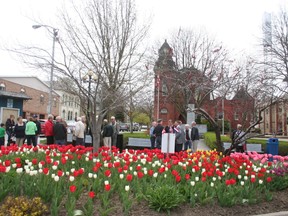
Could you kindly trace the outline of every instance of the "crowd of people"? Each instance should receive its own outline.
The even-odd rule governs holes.
[[[150,133],[151,149],[152,149],[156,148],[161,149],[162,139],[162,134],[167,133],[171,133],[175,134],[175,152],[179,152],[183,150],[185,150],[192,149],[190,150],[196,153],[199,140],[199,131],[197,127],[196,126],[196,122],[192,121],[191,126],[187,123],[183,128],[182,122],[178,120],[173,123],[173,121],[172,120],[168,120],[168,125],[164,127],[161,119],[160,118],[157,122],[153,121],[150,129]]]
[[[39,143],[38,141],[41,131],[41,124],[39,120],[37,115],[34,115],[27,120],[25,123],[20,115],[15,122],[15,115],[10,115],[5,124],[1,123],[0,134],[0,145],[5,145],[5,132],[7,135],[7,146],[9,146],[12,142],[21,147],[25,142],[29,145],[35,146]],[[64,145],[67,143],[67,125],[65,121],[59,116],[56,117],[54,121],[54,115],[48,115],[48,118],[44,125],[44,134],[46,138],[46,144],[49,145],[53,144]],[[84,145],[84,138],[86,127],[85,120],[85,116],[81,117],[78,117],[75,125],[75,129],[72,131],[74,139],[73,140],[73,144],[78,145]]]
[[[26,140],[28,145],[34,144],[32,145],[36,147],[38,137],[41,131],[41,125],[37,118],[39,117],[37,115],[33,115],[33,117],[30,117],[27,122],[24,122],[22,116],[17,117],[16,121],[15,122],[15,117],[14,115],[10,115],[5,124],[1,123],[0,141],[1,139],[0,144],[1,146],[5,144],[5,132],[7,135],[7,146],[10,146],[11,143],[14,143],[18,145],[18,146],[22,146]]]
[[[25,143],[35,146],[39,143],[38,140],[39,136],[41,132],[41,124],[39,120],[37,115],[33,115],[26,123],[20,115],[15,122],[15,115],[10,115],[5,124],[2,123],[0,129],[0,145],[5,145],[5,133],[7,136],[7,147],[12,143],[18,144],[16,145],[21,146]],[[54,121],[54,115],[48,115],[48,118],[44,125],[44,134],[43,134],[46,138],[46,144],[49,145],[54,144],[63,145],[67,144],[67,134],[69,131],[72,135],[72,145],[85,145],[85,136],[88,132],[87,129],[86,120],[85,116],[75,118],[76,121],[75,126],[70,132],[70,128],[68,128],[66,123],[61,116],[57,116]],[[117,136],[120,130],[119,125],[116,121],[115,117],[112,115],[110,124],[107,119],[104,119],[101,133],[102,135],[104,146],[107,146],[111,148],[112,145],[116,147]]]

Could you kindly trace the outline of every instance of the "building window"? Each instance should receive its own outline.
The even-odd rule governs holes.
[[[66,111],[64,109],[62,112],[62,118],[65,119],[66,119]]]
[[[6,87],[4,83],[1,83],[0,86],[0,90],[5,91],[6,89]]]
[[[266,115],[270,114],[269,113],[268,107],[266,110]]]
[[[217,115],[217,117],[219,120],[223,118],[223,112],[218,112]]]
[[[166,84],[163,80],[162,87],[162,96],[167,96],[168,94],[168,89]]]
[[[40,102],[43,103],[44,103],[44,95],[41,94],[40,97]]]
[[[234,120],[239,120],[239,115],[236,111],[234,114]]]
[[[9,108],[13,108],[13,99],[8,98],[7,101],[7,107]]]
[[[169,111],[165,108],[162,108],[160,111],[161,114],[167,114],[168,112]]]
[[[57,105],[57,99],[55,97],[53,100],[53,106],[56,107]]]
[[[75,112],[75,119],[77,119],[78,115],[77,117],[77,112]]]
[[[269,128],[269,124],[267,122],[266,124],[266,128],[268,129]]]

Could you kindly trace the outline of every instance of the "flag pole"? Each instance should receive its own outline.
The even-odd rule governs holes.
[[[159,118],[159,114],[160,104],[159,99],[160,101],[160,77],[161,76],[157,75],[157,84],[158,88],[157,103],[157,121]]]

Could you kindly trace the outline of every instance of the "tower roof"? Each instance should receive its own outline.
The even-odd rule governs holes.
[[[175,67],[175,64],[172,57],[173,55],[173,50],[169,45],[167,42],[166,38],[164,42],[158,51],[158,60],[156,62],[155,67],[158,68],[171,68],[171,69]]]
[[[252,98],[244,88],[242,85],[239,90],[238,90],[233,98],[233,100],[250,99]]]

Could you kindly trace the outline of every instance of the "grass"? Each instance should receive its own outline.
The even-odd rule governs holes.
[[[216,137],[214,132],[208,132],[204,134],[204,138],[206,145],[210,147],[212,149],[216,148]],[[263,151],[266,152],[268,137],[266,140],[254,138],[247,140],[247,143],[253,144],[261,144],[262,148]],[[288,142],[286,141],[279,141],[279,145],[278,149],[279,155],[287,155],[288,151]],[[230,137],[225,135],[221,135],[221,141],[224,142],[231,142],[231,141]]]
[[[144,131],[140,132],[136,132],[130,133],[131,132],[123,133],[124,143],[128,143],[128,138],[140,138],[149,139],[150,137],[148,133],[146,132],[148,131]]]

